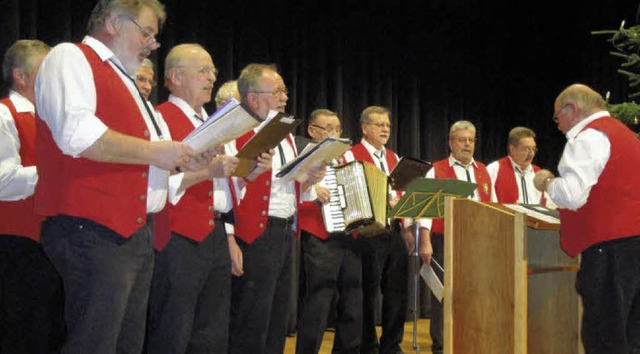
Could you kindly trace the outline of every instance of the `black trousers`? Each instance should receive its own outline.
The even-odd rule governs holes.
[[[148,353],[227,353],[231,294],[231,269],[228,243],[223,221],[216,220],[215,229],[200,243],[175,233],[171,234],[171,239],[163,251],[157,252],[149,302],[150,308],[148,330]]]
[[[64,302],[61,279],[38,242],[28,238],[15,235],[0,235],[0,353],[48,354],[60,352],[65,336],[65,327],[63,317],[63,306]]]
[[[576,281],[576,288],[582,299],[583,308],[582,331],[582,340],[586,354],[625,353],[640,353],[640,236],[604,242],[593,246],[582,252],[581,265]]]
[[[290,223],[285,226],[276,224],[269,224],[265,230],[251,245],[244,242],[239,238],[235,238],[243,253],[244,274],[239,277],[232,276],[232,305],[229,350],[231,354],[241,353],[252,354],[281,354],[285,346],[290,306],[289,302],[291,290],[292,263],[291,252],[293,234]]]
[[[363,305],[363,324],[362,353],[371,353],[379,346],[379,353],[394,353],[398,350],[403,337],[407,311],[408,295],[408,252],[404,238],[400,231],[395,228],[390,232],[374,237],[361,239],[362,255]],[[379,291],[382,295],[382,316],[381,320],[382,334],[378,343],[377,335],[375,327],[375,317],[376,297]]]
[[[432,341],[432,354],[443,354],[443,344],[444,340],[443,335],[443,305],[428,289],[431,299],[430,334]],[[444,236],[441,234],[431,234],[431,240],[433,252],[433,259],[444,268]],[[437,266],[433,266],[434,270],[441,282],[444,282],[443,275],[437,268]]]
[[[362,295],[360,242],[349,234],[341,233],[332,235],[326,240],[322,240],[307,232],[302,230],[302,247],[305,277],[305,290],[301,316],[296,341],[296,353],[301,354],[318,353],[320,348],[332,305],[332,300],[336,291],[338,295],[335,325],[336,329],[333,348],[333,353],[359,353],[362,329]]]
[[[65,298],[64,312],[68,335],[63,347],[63,353],[90,353],[94,354],[131,353],[141,353],[144,344],[149,296],[154,260],[152,240],[152,218],[147,218],[148,222],[129,237],[125,238],[106,227],[87,219],[60,215],[45,219],[42,225],[42,246],[62,278]]]

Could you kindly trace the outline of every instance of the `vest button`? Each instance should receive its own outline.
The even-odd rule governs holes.
[[[270,185],[270,181],[265,181],[265,185],[268,186]]]
[[[263,196],[263,200],[266,201],[268,201],[269,196],[268,198],[268,196]]]
[[[211,226],[214,225],[214,220],[210,219],[209,221],[209,225]]]
[[[262,216],[264,216],[268,213],[264,210],[262,210],[261,213]]]
[[[140,224],[144,222],[144,219],[140,217],[138,217],[136,221],[139,225]]]
[[[209,206],[208,209],[208,211],[213,211],[214,209],[214,207],[213,206]]]
[[[142,178],[146,178],[148,174],[146,173],[148,172],[143,172],[141,175]]]
[[[150,134],[148,130],[145,130],[143,133],[143,134],[145,137],[149,137]]]
[[[213,191],[211,189],[208,193],[208,196],[212,196],[213,195]]]
[[[260,223],[259,226],[260,229],[263,229],[264,228],[264,224],[262,223]]]
[[[140,195],[139,198],[141,200],[145,200],[146,199],[146,195]]]

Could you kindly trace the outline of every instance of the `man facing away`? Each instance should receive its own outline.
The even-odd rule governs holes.
[[[163,208],[167,197],[169,172],[178,167],[187,167],[194,156],[193,150],[181,143],[170,141],[169,134],[140,94],[132,77],[144,58],[159,46],[155,38],[159,27],[165,20],[164,6],[156,0],[98,0],[89,19],[88,34],[80,44],[62,43],[53,48],[41,64],[35,83],[36,123],[38,137],[36,165],[40,176],[35,193],[35,211],[47,217],[42,226],[42,243],[45,251],[62,277],[65,294],[65,320],[68,330],[68,336],[63,348],[65,353],[141,353],[144,341],[148,297],[154,261],[151,230],[153,214]]]
[[[515,127],[509,132],[508,139],[508,155],[488,165],[487,169],[491,178],[492,184],[496,198],[494,202],[513,204],[517,203],[546,205],[546,200],[543,193],[537,190],[533,184],[533,178],[535,173],[541,168],[531,163],[537,152],[536,137],[535,133],[531,129],[524,127]]]
[[[0,101],[0,216],[0,292],[0,353],[46,353],[58,351],[64,341],[63,302],[62,283],[56,271],[44,252],[40,243],[40,225],[43,218],[35,213],[33,195],[38,178],[35,162],[36,128],[34,97],[34,81],[38,67],[51,48],[40,40],[17,40],[5,53],[2,67],[4,80],[10,85],[9,95]]]
[[[640,141],[634,133],[619,121],[611,117],[602,96],[586,85],[574,83],[559,94],[554,103],[554,120],[568,139],[558,166],[559,178],[547,170],[537,171],[534,180],[535,186],[546,194],[559,208],[561,221],[560,242],[562,248],[571,258],[580,255],[580,269],[577,274],[576,289],[582,299],[583,312],[581,338],[586,354],[623,353],[640,353],[640,234],[640,181],[637,177],[637,169],[640,164]]]

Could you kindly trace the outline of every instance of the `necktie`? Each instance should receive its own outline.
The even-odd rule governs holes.
[[[284,154],[283,146],[282,148],[281,141],[277,146],[280,158],[281,166],[283,166],[286,162]]]
[[[375,153],[373,154],[377,157],[379,166],[382,171],[383,171],[386,175],[387,171],[385,167],[383,162],[383,158],[384,156],[382,152],[378,152],[380,153]]]
[[[522,193],[522,200],[524,204],[528,204],[529,203],[528,198],[528,193],[526,185],[525,174],[525,173],[518,168],[516,168],[516,171],[520,174],[520,178]]]
[[[468,167],[469,166],[465,166],[458,162],[455,162],[455,164],[463,168],[465,168],[464,169],[466,173],[466,178],[468,182],[472,182],[470,174]],[[471,198],[474,196],[474,192],[472,192],[467,196],[470,198]]]

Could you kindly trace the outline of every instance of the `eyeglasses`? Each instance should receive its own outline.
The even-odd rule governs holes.
[[[148,84],[151,86],[155,86],[155,80],[151,79],[149,79],[145,77],[139,75],[137,76],[136,77],[136,81],[137,81],[144,84]]]
[[[552,118],[555,123],[558,123],[559,121],[559,117],[558,117],[561,113],[569,104],[565,104],[559,109],[557,113],[556,112]]]
[[[515,149],[519,150],[517,151],[529,153],[536,154],[538,151],[537,147],[534,147],[522,146]]]
[[[334,132],[338,134],[339,134],[342,132],[342,128],[340,126],[336,127],[331,126],[323,127],[318,125],[312,124],[310,126],[320,129],[329,133]]]
[[[391,123],[381,122],[377,123],[365,123],[368,125],[373,125],[381,129],[386,128],[391,129],[392,126]]]
[[[177,68],[191,68],[196,69],[199,74],[203,76],[205,76],[211,73],[215,76],[217,76],[218,72],[217,68],[210,66],[195,67],[189,66],[177,66]]]
[[[161,45],[160,42],[158,42],[153,34],[146,30],[138,24],[138,22],[131,17],[127,15],[128,16],[124,16],[131,21],[137,27],[149,46],[150,46],[152,50],[158,49]]]
[[[466,137],[461,137],[457,138],[450,138],[450,140],[453,140],[461,144],[464,144],[468,142],[468,143],[473,144],[476,142],[476,138]]]
[[[288,95],[289,93],[288,89],[285,86],[284,88],[280,88],[273,91],[259,91],[253,90],[255,91],[249,91],[251,92],[259,94],[270,94],[274,97],[277,97],[283,95]]]

